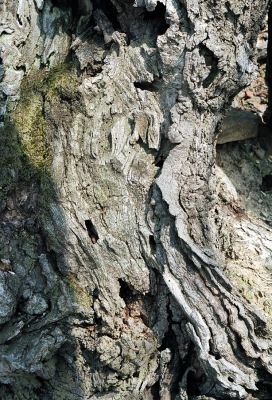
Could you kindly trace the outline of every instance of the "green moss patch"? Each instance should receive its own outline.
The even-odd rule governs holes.
[[[81,305],[82,307],[86,309],[90,309],[92,306],[92,298],[91,296],[86,289],[81,286],[79,282],[74,275],[70,274],[65,280],[72,293],[77,304]]]
[[[32,95],[26,98],[21,102],[18,105],[14,114],[15,127],[21,140],[23,151],[28,158],[30,163],[34,166],[40,168],[50,165],[51,160],[50,147],[46,140],[47,123],[43,113],[43,99],[41,95],[33,93]]]
[[[72,69],[71,64],[62,64],[49,71],[45,70],[39,70],[33,71],[28,75],[24,79],[21,86],[21,98],[16,108],[11,117],[14,123],[15,128],[19,136],[24,153],[33,167],[42,168],[47,168],[51,165],[52,157],[52,152],[50,147],[50,143],[48,139],[48,125],[45,110],[45,103],[59,101],[63,98],[70,99],[76,95],[79,82],[75,72]]]
[[[21,84],[21,95],[16,108],[6,116],[4,127],[0,127],[0,210],[7,195],[21,183],[28,182],[39,182],[43,194],[42,198],[46,201],[54,192],[52,180],[50,176],[50,169],[52,162],[52,149],[51,145],[52,141],[49,124],[50,118],[50,113],[53,107],[61,109],[61,102],[71,102],[78,92],[79,80],[75,71],[71,63],[65,63],[55,67],[50,70],[33,70],[24,78]]]

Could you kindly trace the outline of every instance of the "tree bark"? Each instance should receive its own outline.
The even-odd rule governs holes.
[[[220,186],[220,172],[216,166],[216,142],[222,116],[236,93],[249,83],[255,70],[254,45],[268,6],[268,0],[199,1],[195,0],[134,0],[74,1],[64,0],[1,0],[0,47],[1,180],[0,317],[0,398],[7,399],[184,399],[205,396],[240,399],[267,398],[272,369],[270,311],[248,301],[229,272],[225,243],[232,233],[239,214],[238,199]],[[237,262],[244,263],[243,252],[249,254],[246,267],[252,265],[252,259],[246,241]],[[258,226],[248,216],[241,223],[249,231]],[[266,234],[263,226],[256,235],[260,241]]]

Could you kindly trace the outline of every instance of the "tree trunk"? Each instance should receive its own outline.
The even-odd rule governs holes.
[[[0,312],[0,399],[66,399],[185,399],[203,395],[227,399],[269,398],[269,381],[271,377],[271,307],[255,299],[262,288],[269,304],[269,291],[264,287],[271,278],[271,245],[263,243],[272,239],[271,228],[240,209],[239,194],[230,191],[231,186],[222,169],[216,166],[216,142],[223,114],[236,93],[249,83],[255,70],[254,45],[268,6],[268,0],[251,1],[145,0],[77,0],[0,0],[0,43],[1,185]],[[240,268],[249,269],[261,260],[263,251],[267,256],[258,272],[264,279],[253,281],[252,302],[239,286]],[[229,257],[229,248],[236,246],[235,258]],[[238,248],[237,229],[244,232]]]

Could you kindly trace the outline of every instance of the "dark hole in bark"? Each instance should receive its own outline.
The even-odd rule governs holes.
[[[91,351],[84,348],[82,348],[82,351],[84,358],[92,372],[95,372],[100,366],[101,368],[101,362],[99,356],[99,354],[95,351]]]
[[[256,387],[259,389],[261,389],[263,384],[263,382],[261,379],[260,381],[256,382]]]
[[[235,26],[237,25],[238,16],[232,11],[231,5],[229,1],[228,0],[225,4],[226,8],[227,11],[225,15],[226,15],[227,19]]]
[[[60,8],[69,7],[71,6],[72,0],[51,0],[53,6],[56,7]]]
[[[165,5],[159,2],[158,2],[156,7],[155,10],[150,12],[146,11],[144,16],[144,20],[156,20],[157,30],[158,35],[161,35],[165,33],[169,27],[169,24],[166,23],[165,17],[166,9]]]
[[[150,235],[149,238],[149,243],[151,251],[153,254],[156,253],[156,243],[153,235]]]
[[[161,158],[159,158],[157,162],[155,164],[157,167],[162,168],[163,165],[165,160],[162,156]]]
[[[200,45],[200,54],[204,57],[206,66],[210,68],[210,70],[209,74],[205,79],[203,82],[203,87],[206,88],[212,83],[216,76],[218,72],[218,61],[217,57],[215,57],[214,53],[204,45]]]
[[[72,11],[72,15],[75,19],[76,21],[80,16],[84,15],[88,15],[92,13],[90,11],[90,7],[85,1],[79,0],[51,0],[54,7],[57,7],[63,10],[65,10],[69,7]]]
[[[47,257],[49,261],[53,266],[58,267],[58,258],[57,254],[54,250],[50,249],[51,250],[47,250]],[[36,222],[35,223],[36,225]]]
[[[162,168],[164,163],[170,152],[175,146],[175,144],[171,143],[168,138],[163,137],[161,143],[160,149],[157,155],[156,154],[155,164],[157,167]]]
[[[228,381],[232,383],[234,382],[234,379],[230,377],[228,377]]]
[[[78,13],[78,1],[72,0],[52,0],[52,5],[59,8],[64,9],[71,8],[74,15]]]
[[[93,244],[94,244],[98,241],[99,237],[96,229],[91,220],[85,220],[85,225],[87,229],[89,237],[90,237]]]
[[[22,72],[26,73],[27,69],[25,65],[21,65],[16,67],[16,71],[24,71]]]
[[[96,314],[94,317],[94,324],[98,326],[101,326],[102,324],[102,318],[97,316]]]
[[[119,292],[119,296],[124,300],[126,304],[130,302],[132,300],[133,294],[133,290],[124,280],[120,279],[119,280],[120,289]]]
[[[272,174],[269,174],[263,177],[261,187],[260,187],[263,192],[265,192],[272,191]]]
[[[187,373],[187,391],[188,395],[192,396],[201,394],[200,393],[199,386],[204,383],[206,378],[204,372],[200,369],[198,369],[197,365],[199,365],[198,361],[198,357],[195,348],[194,343],[190,342],[187,353],[186,358],[182,360],[183,362],[183,370],[181,378],[184,378],[184,373],[189,370],[188,369],[188,368],[192,369]]]
[[[173,400],[179,393],[180,388],[179,384],[186,368],[184,360],[181,360],[179,350],[178,342],[175,333],[173,329],[173,314],[171,309],[170,302],[167,307],[168,319],[168,329],[162,341],[162,343],[159,349],[160,352],[168,348],[171,352],[171,360],[169,364],[170,373],[172,374],[171,392]],[[154,389],[156,391],[156,385]],[[155,397],[159,399],[159,397]]]
[[[271,399],[272,397],[271,395],[272,391],[272,384],[270,376],[271,375],[265,374],[265,376],[261,376],[263,377],[256,383],[256,387],[257,387],[259,391],[261,391],[267,395],[263,396],[264,399]]]
[[[190,371],[187,376],[187,391],[189,395],[199,395],[200,393],[199,389],[198,388],[198,383],[199,383],[197,378],[194,372],[192,371]]]
[[[160,397],[160,380],[158,380],[151,388],[151,392],[153,399],[159,399]]]
[[[174,350],[174,346],[177,344],[176,337],[173,331],[171,326],[169,326],[169,328],[164,337],[162,341],[162,346],[161,344],[160,351],[162,351],[166,349],[166,348],[170,348],[170,350]]]
[[[118,19],[118,12],[116,8],[112,3],[110,0],[94,0],[92,1],[93,5],[93,10],[99,9],[102,10],[112,24],[114,30],[121,31],[121,27],[119,22]]]
[[[135,81],[134,84],[135,87],[141,89],[141,90],[145,90],[149,91],[154,92],[158,90],[156,87],[156,81],[151,82],[143,81]]]

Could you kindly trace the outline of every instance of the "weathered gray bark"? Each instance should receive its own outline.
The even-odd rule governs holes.
[[[271,311],[251,306],[228,273],[225,243],[237,218],[238,200],[222,171],[215,168],[216,129],[233,96],[249,82],[255,69],[254,44],[269,1],[231,0],[227,1],[197,0],[139,0],[85,1],[2,0],[0,25],[1,77],[1,114],[5,116],[1,129],[1,189],[0,342],[0,399],[185,399],[194,395],[217,396],[221,398],[267,398],[267,383],[271,377],[271,342],[268,320]],[[256,235],[260,241],[266,234],[263,226]],[[249,252],[246,242],[239,257],[243,264],[243,252]],[[249,219],[244,222],[249,230],[256,225]]]

